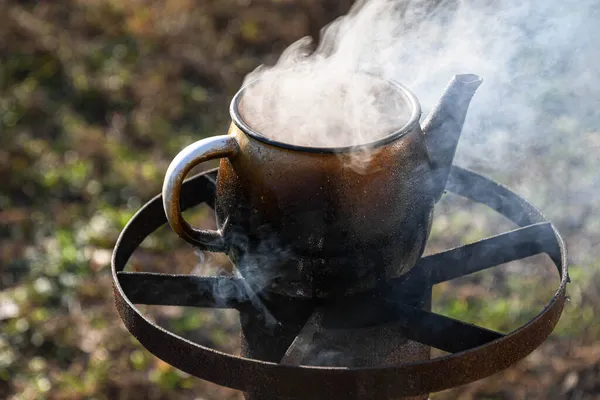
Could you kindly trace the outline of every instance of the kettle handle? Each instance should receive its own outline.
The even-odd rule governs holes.
[[[222,230],[209,230],[196,228],[190,225],[182,216],[180,204],[180,193],[183,181],[188,172],[195,166],[203,162],[214,159],[235,156],[239,151],[239,144],[233,135],[223,135],[206,138],[189,145],[179,152],[169,165],[164,180],[162,190],[163,206],[167,220],[174,231],[183,239],[189,243],[203,250],[221,252],[226,251],[226,245]]]

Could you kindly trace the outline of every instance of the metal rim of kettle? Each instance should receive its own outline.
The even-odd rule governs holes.
[[[239,110],[239,105],[247,89],[258,82],[261,78],[256,79],[243,86],[234,96],[230,104],[230,116],[235,125],[243,132],[249,136],[262,142],[275,146],[292,150],[315,153],[336,153],[366,150],[381,146],[401,137],[412,130],[419,122],[422,113],[420,104],[416,96],[405,86],[395,81],[381,78],[366,72],[361,71],[356,74],[367,76],[372,79],[382,81],[398,90],[401,95],[405,98],[406,102],[411,108],[408,121],[400,128],[388,135],[374,141],[349,146],[329,147],[317,147],[297,145],[275,140],[264,135],[252,128],[243,118]]]

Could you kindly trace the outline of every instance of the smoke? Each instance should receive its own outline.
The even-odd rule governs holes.
[[[589,161],[582,161],[577,170],[571,165],[558,168],[568,158],[560,153],[572,151],[577,142],[590,146],[592,159],[598,155],[598,139],[576,140],[578,132],[595,131],[600,121],[600,48],[596,42],[597,23],[600,19],[600,2],[593,0],[533,0],[529,1],[453,0],[369,0],[358,2],[349,13],[324,29],[318,44],[305,37],[290,46],[273,66],[261,66],[246,77],[245,84],[252,83],[242,99],[241,112],[247,123],[262,134],[286,143],[322,147],[359,146],[355,151],[343,154],[348,166],[365,174],[375,168],[374,157],[369,146],[362,146],[402,126],[409,112],[403,98],[382,83],[381,79],[401,83],[415,93],[426,116],[436,103],[448,81],[456,74],[475,73],[485,80],[472,101],[455,162],[470,168],[502,171],[508,175],[521,175],[527,187],[514,187],[520,180],[511,178],[512,187],[547,211],[549,206],[535,196],[540,194],[540,181],[546,187],[556,184],[570,186],[563,198],[556,198],[551,190],[545,190],[551,201],[558,201],[556,220],[569,222],[565,214],[578,215],[576,210],[597,210],[595,199],[600,184]],[[597,236],[598,230],[589,221],[576,229],[592,231]],[[571,171],[589,170],[579,180]],[[530,157],[537,152],[542,154],[540,159]],[[587,250],[595,247],[588,243]]]
[[[350,12],[325,28],[317,45],[308,38],[303,38],[289,47],[274,66],[262,66],[247,76],[245,83],[260,80],[246,93],[242,113],[247,122],[265,135],[287,143],[332,147],[365,144],[398,128],[406,119],[406,106],[401,97],[383,89],[380,83],[356,76],[356,70],[404,84],[416,94],[426,114],[436,102],[449,79],[458,73],[476,73],[484,78],[484,84],[476,95],[468,117],[459,158],[469,164],[479,161],[500,162],[540,130],[540,120],[557,117],[557,113],[582,115],[582,110],[564,102],[576,97],[579,90],[598,96],[598,88],[591,89],[586,82],[599,79],[599,74],[585,62],[581,48],[593,46],[591,39],[586,39],[586,29],[598,14],[598,2],[591,0],[557,2],[541,0],[526,1],[448,0],[369,0],[357,2]],[[558,77],[571,77],[560,89],[556,87]],[[369,152],[362,148],[360,159],[370,161]],[[593,103],[586,101],[588,114]],[[495,150],[485,155],[491,146]],[[555,101],[557,93],[562,100]]]

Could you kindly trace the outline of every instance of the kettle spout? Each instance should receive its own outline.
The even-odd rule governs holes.
[[[444,192],[465,119],[470,102],[475,92],[483,81],[479,76],[472,74],[461,74],[453,77],[437,105],[424,122],[423,126],[427,147],[431,158],[433,170],[433,182],[435,201],[438,201]]]

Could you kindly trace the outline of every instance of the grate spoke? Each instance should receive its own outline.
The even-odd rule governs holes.
[[[486,344],[501,337],[505,336],[501,333],[418,308],[406,305],[397,305],[395,309],[398,320],[395,322],[402,326],[404,335],[409,339],[451,353],[455,353]]]
[[[416,288],[421,288],[430,286],[477,272],[512,261],[551,251],[556,245],[556,237],[550,222],[534,224],[463,246],[422,258],[416,266],[404,276],[396,280],[393,285],[398,293],[404,293]]]
[[[136,304],[182,306],[214,308],[237,308],[249,301],[248,296],[239,278],[184,275],[175,275],[141,272],[118,272],[117,275],[122,288],[132,303]]]
[[[520,197],[506,187],[496,182],[477,174],[453,165],[446,188],[451,192],[474,201],[485,205],[512,221],[516,224],[521,227],[542,222],[547,222],[546,218],[533,206],[524,199]]]
[[[367,302],[360,301],[323,307],[322,325],[324,329],[340,330],[345,329],[359,329],[374,326],[385,325],[389,327],[401,327],[402,335],[413,341],[437,348],[441,350],[454,353],[482,345],[504,336],[503,334],[419,308],[396,300],[392,297],[373,299]]]
[[[317,309],[313,312],[286,351],[279,364],[292,365],[301,365],[303,359],[313,343],[314,336],[322,330],[321,322],[322,318],[322,311]]]

